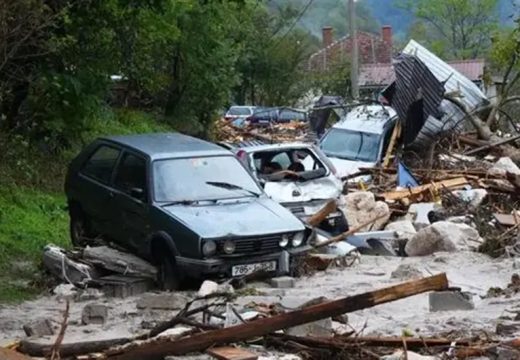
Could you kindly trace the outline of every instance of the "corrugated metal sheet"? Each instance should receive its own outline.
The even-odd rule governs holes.
[[[402,53],[406,54],[413,55],[420,59],[430,70],[435,77],[441,82],[445,83],[446,92],[450,92],[460,90],[464,95],[463,101],[471,110],[483,104],[488,102],[488,101],[484,93],[470,80],[427,49],[414,40],[411,40],[404,49]]]
[[[445,93],[459,93],[461,101],[470,112],[489,103],[485,95],[474,83],[452,67],[412,39],[394,62],[394,69],[396,76],[396,81],[385,90],[384,94],[398,113],[400,118],[404,121],[405,137],[405,144],[412,147],[420,147],[430,144],[439,133],[457,130],[463,128],[465,113],[452,103],[442,98]]]

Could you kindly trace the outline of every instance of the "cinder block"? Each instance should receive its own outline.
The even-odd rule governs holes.
[[[35,336],[37,337],[54,335],[54,331],[51,320],[47,319],[41,319],[32,322],[28,324],[23,325],[23,329],[27,336]]]
[[[84,325],[93,324],[98,324],[102,325],[106,322],[108,315],[108,310],[107,306],[100,304],[88,304],[83,308],[82,315],[82,322]]]
[[[295,284],[295,279],[292,277],[285,276],[281,277],[271,278],[271,286],[275,288],[293,288]]]
[[[438,292],[431,292],[429,295],[430,312],[443,311],[466,310],[470,310],[474,309],[474,305],[472,299],[468,295],[458,291],[442,291]]]

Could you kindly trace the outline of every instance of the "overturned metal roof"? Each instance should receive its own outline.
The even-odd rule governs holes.
[[[397,80],[384,91],[383,95],[396,110],[404,126],[404,144],[410,146],[423,146],[431,142],[438,135],[443,132],[462,129],[465,113],[450,101],[443,99],[446,93],[456,95],[469,112],[473,111],[489,102],[486,96],[474,83],[445,62],[412,39],[400,55],[394,59],[394,68]]]

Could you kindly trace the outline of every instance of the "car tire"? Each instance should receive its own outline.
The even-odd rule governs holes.
[[[86,215],[82,211],[75,209],[70,212],[70,232],[71,242],[73,246],[78,247],[83,247],[89,243],[94,237],[90,228],[90,221]]]
[[[172,291],[180,289],[181,279],[178,269],[175,262],[175,258],[170,254],[166,254],[161,256],[159,263],[158,272],[158,281],[159,287],[163,290],[168,291]]]

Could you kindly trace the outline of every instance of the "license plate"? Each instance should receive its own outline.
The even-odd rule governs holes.
[[[237,265],[232,267],[232,276],[241,276],[251,274],[257,271],[268,271],[268,272],[276,270],[276,261],[271,261],[269,262],[257,263],[251,264]]]

